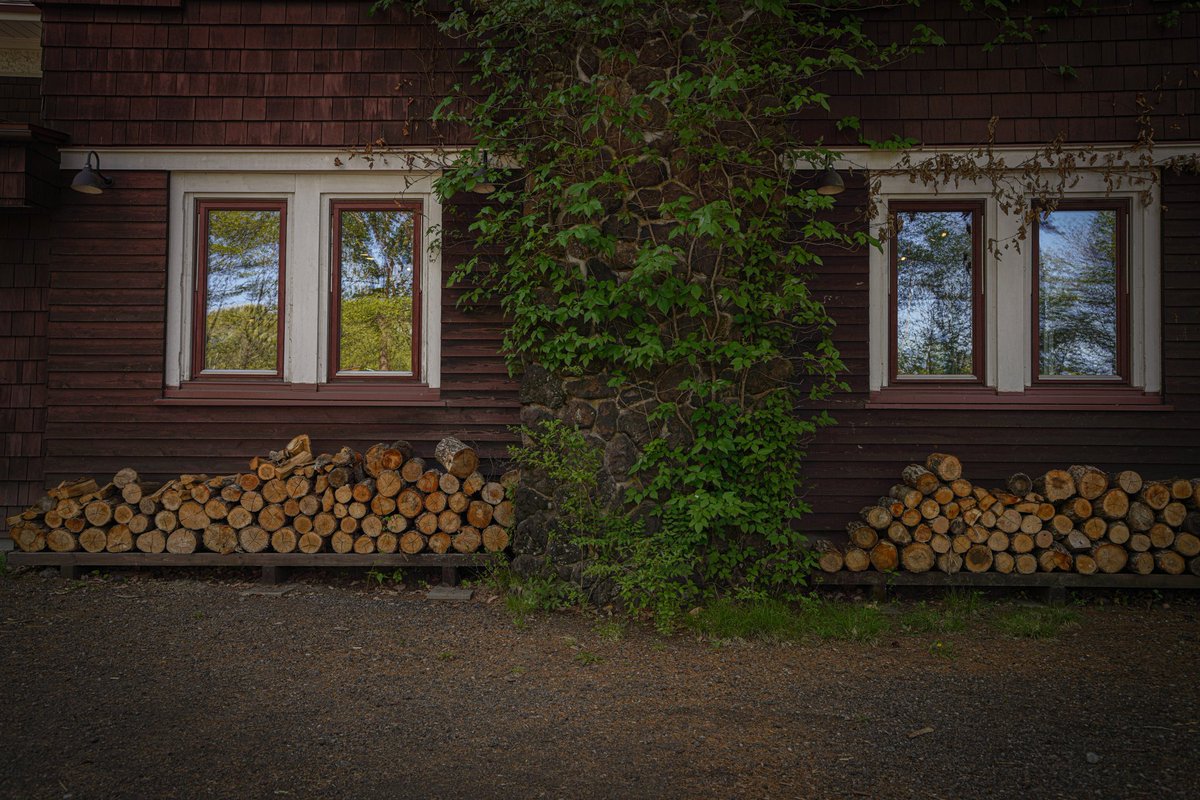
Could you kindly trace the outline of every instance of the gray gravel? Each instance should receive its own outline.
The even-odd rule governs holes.
[[[282,596],[244,594],[251,583],[211,578],[64,581],[30,573],[0,579],[0,671],[8,696],[0,711],[0,797],[479,798],[739,797],[826,798],[1194,798],[1200,796],[1200,625],[1190,602],[1167,609],[1089,608],[1081,626],[1052,641],[1009,640],[984,627],[950,637],[954,658],[930,655],[931,636],[890,636],[873,645],[837,643],[803,646],[705,642],[687,635],[664,640],[637,628],[616,639],[603,636],[592,618],[569,614],[538,617],[521,630],[485,592],[470,603],[433,603],[417,591],[306,581]]]

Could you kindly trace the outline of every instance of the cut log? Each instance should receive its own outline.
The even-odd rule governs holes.
[[[953,481],[962,477],[962,466],[960,461],[955,455],[940,453],[932,453],[926,458],[925,467],[944,481]]]
[[[272,535],[258,526],[249,526],[237,532],[237,540],[242,551],[249,553],[257,553],[265,551],[271,545]],[[278,530],[288,530],[282,528]]]
[[[432,552],[439,554],[444,554],[449,550],[452,542],[452,537],[447,532],[438,532],[428,537],[427,546]]]
[[[1153,555],[1148,552],[1136,552],[1129,555],[1128,562],[1128,570],[1136,574],[1143,575],[1151,574],[1155,568],[1155,560]]]
[[[352,488],[351,494],[353,501],[364,504],[370,503],[376,492],[374,479],[366,479],[355,484]]]
[[[847,533],[851,544],[865,551],[869,551],[878,541],[878,535],[874,529],[869,526],[855,522]],[[467,520],[473,526],[481,529],[490,524],[492,513],[492,506],[484,502],[474,501],[468,511]],[[477,521],[483,513],[476,505],[486,508],[486,520],[481,524]]]
[[[1169,487],[1172,499],[1178,501],[1183,501],[1191,499],[1194,493],[1194,487],[1191,480],[1177,478],[1169,481]]]
[[[1063,571],[1068,572],[1073,570],[1074,559],[1066,549],[1058,545],[1042,551],[1037,557],[1039,570],[1043,572]]]
[[[922,523],[912,529],[912,535],[913,541],[925,543],[929,543],[933,536],[933,530],[928,524]],[[873,540],[870,546],[875,545]],[[872,530],[868,528],[866,530]]]
[[[955,493],[947,486],[938,486],[930,496],[939,506],[944,507],[955,499]]]
[[[993,553],[993,562],[992,569],[997,572],[1004,574],[1011,574],[1015,568],[1015,558],[1012,554],[1005,552]]]
[[[1022,519],[1021,514],[1014,509],[1006,509],[997,519],[996,524],[996,528],[1005,533],[1014,533],[1020,530]]]
[[[886,531],[886,535],[889,540],[898,545],[906,545],[912,541],[912,535],[908,528],[902,522],[896,521],[889,525]]]
[[[381,519],[374,515],[368,515],[361,520],[360,524],[360,528],[363,534],[369,537],[374,538],[380,535],[383,531],[383,523]]]
[[[923,498],[920,492],[904,484],[896,484],[891,487],[889,491],[889,496],[896,500],[900,501],[906,509],[912,509],[916,508]]]
[[[1113,574],[1122,571],[1128,562],[1129,556],[1124,548],[1111,543],[1101,543],[1092,548],[1090,555],[1095,560],[1098,570],[1107,574]]]
[[[225,501],[218,497],[212,497],[204,504],[203,508],[206,515],[210,520],[217,521],[224,520],[227,516],[229,509]]]
[[[961,555],[966,553],[973,544],[967,536],[962,534],[951,536],[951,551]]]
[[[1151,547],[1151,541],[1149,536],[1144,533],[1137,533],[1131,535],[1125,547],[1132,552],[1147,552]]]
[[[871,563],[868,551],[855,547],[848,548],[844,554],[845,567],[848,571],[855,572],[861,572],[867,570]]]
[[[256,491],[244,491],[239,500],[239,505],[244,509],[252,513],[256,513],[262,509],[265,504],[262,494]]]
[[[1108,523],[1104,520],[1098,517],[1092,517],[1083,521],[1079,526],[1080,530],[1093,541],[1097,541],[1104,537],[1108,527]]]
[[[300,498],[298,504],[300,513],[310,517],[314,516],[322,510],[320,501],[315,495],[307,495],[304,497]]]
[[[1036,573],[1039,565],[1036,557],[1030,553],[1018,555],[1014,557],[1014,570],[1019,574],[1026,575]]]
[[[865,522],[871,527],[880,531],[886,530],[893,520],[891,512],[886,508],[877,505],[865,506],[860,511],[860,515]],[[484,499],[487,500],[486,494]]]
[[[494,507],[493,514],[493,519],[494,523],[504,528],[510,528],[516,523],[516,513],[514,504],[509,501],[504,501]]]
[[[438,530],[443,533],[452,535],[458,531],[462,526],[462,519],[460,515],[448,509],[438,513]]]
[[[1069,472],[1062,470],[1050,470],[1042,476],[1034,481],[1034,490],[1043,496],[1048,502],[1055,503],[1072,497],[1076,492],[1074,479]]]
[[[254,520],[254,515],[243,506],[239,505],[229,509],[225,518],[225,522],[230,525],[237,531],[251,524]]]
[[[935,563],[935,553],[928,545],[921,543],[911,543],[904,547],[901,556],[901,562],[905,570],[915,573],[922,573],[931,570]]]
[[[922,517],[927,520],[931,520],[939,515],[941,511],[941,507],[939,503],[932,498],[926,498],[920,503],[919,508]]]
[[[192,500],[202,505],[206,503],[211,498],[213,493],[206,484],[198,484],[189,488],[189,495]]]
[[[1186,567],[1185,559],[1178,553],[1170,550],[1163,550],[1155,553],[1154,558],[1155,563],[1159,571],[1172,575],[1180,575],[1185,571]]]
[[[286,500],[288,496],[287,486],[285,481],[275,478],[264,483],[260,491],[265,502],[269,504],[279,504]]]
[[[969,481],[960,478],[950,482],[950,488],[955,497],[962,499],[970,496],[973,486]]]
[[[1123,545],[1129,541],[1131,534],[1129,527],[1123,521],[1116,521],[1109,524],[1106,533],[1108,540],[1114,544]]]
[[[1006,483],[1008,491],[1019,496],[1024,496],[1032,492],[1033,482],[1029,475],[1021,471],[1010,476]]]
[[[227,502],[232,503],[239,503],[244,490],[235,482],[223,487],[220,493],[221,498]]]
[[[312,516],[304,515],[298,515],[292,519],[292,526],[298,535],[312,531],[314,525]]]
[[[397,534],[401,533],[408,528],[409,520],[402,515],[396,514],[388,518],[385,522],[385,526],[390,533]]]
[[[464,492],[460,491],[449,496],[447,500],[447,508],[452,511],[461,514],[467,511],[471,502],[472,502]]]
[[[45,535],[45,543],[47,548],[54,552],[72,552],[78,549],[78,540],[76,536],[64,528],[57,528],[49,531]]]
[[[460,553],[467,554],[477,552],[482,543],[481,532],[473,526],[464,526],[452,537],[452,546],[455,551]]]
[[[1129,497],[1121,488],[1113,488],[1105,492],[1094,505],[1096,514],[1107,520],[1117,520],[1125,517],[1129,509]]]
[[[298,549],[303,553],[310,554],[321,552],[324,546],[325,539],[314,531],[301,536],[297,544]]]
[[[1129,510],[1126,515],[1125,519],[1130,529],[1136,532],[1144,532],[1149,530],[1155,523],[1155,513],[1153,509],[1147,505],[1139,501],[1130,502]]]
[[[155,530],[149,530],[138,535],[135,541],[135,546],[138,551],[146,553],[159,554],[165,552],[167,538],[161,531]]]
[[[345,554],[352,552],[354,545],[355,537],[352,532],[340,530],[334,533],[330,538],[330,546],[334,553]]]
[[[1042,519],[1035,514],[1027,514],[1022,516],[1019,529],[1021,533],[1032,535],[1042,530],[1044,524]]]
[[[437,515],[431,512],[424,512],[415,519],[414,526],[417,532],[426,536],[431,535],[437,531],[438,523]]]
[[[950,552],[952,548],[952,538],[944,534],[937,534],[935,533],[931,535],[928,543],[933,551],[938,554]]]
[[[497,525],[490,525],[482,531],[481,537],[484,549],[488,552],[502,552],[508,547],[509,541],[509,534],[504,528]]]
[[[271,534],[270,541],[271,548],[274,552],[283,553],[292,553],[297,549],[299,537],[296,530],[290,527],[283,527]]]
[[[1200,536],[1187,532],[1181,532],[1176,535],[1173,545],[1174,550],[1183,556],[1189,558],[1200,555]]]
[[[1187,516],[1187,508],[1180,502],[1176,501],[1172,501],[1165,506],[1158,514],[1159,521],[1172,527],[1177,528],[1181,527]]]
[[[1152,548],[1163,549],[1169,548],[1173,543],[1175,538],[1175,533],[1173,529],[1167,525],[1160,523],[1155,523],[1147,533],[1150,539]]]
[[[426,471],[426,465],[423,459],[419,458],[411,458],[401,467],[401,477],[408,483],[412,484],[417,482]]]
[[[265,507],[259,512],[257,519],[258,526],[261,527],[269,533],[272,533],[285,525],[287,521],[287,517],[283,509],[278,505],[273,504]]]
[[[452,437],[447,437],[439,442],[435,449],[435,459],[450,473],[459,478],[464,478],[475,472],[479,465],[479,459],[473,448]]]
[[[88,523],[94,527],[102,527],[108,524],[112,518],[112,508],[105,500],[96,500],[87,504],[84,509],[84,516]]]
[[[357,554],[364,555],[374,553],[376,548],[375,543],[375,539],[364,534],[355,538],[353,545],[353,551]]]
[[[1084,553],[1075,555],[1073,565],[1075,573],[1086,575],[1090,575],[1094,574],[1099,570],[1096,561],[1091,555]]]
[[[392,554],[397,552],[399,544],[399,537],[394,533],[385,531],[376,538],[376,548],[379,553],[388,554]]]
[[[376,488],[379,495],[388,498],[394,498],[404,487],[404,481],[400,474],[393,470],[384,470],[376,477]]]
[[[970,572],[975,573],[983,573],[990,569],[993,563],[993,551],[988,547],[981,545],[972,545],[963,556],[964,567]]]
[[[369,510],[368,506],[363,503],[354,500],[347,508],[347,512],[348,516],[356,520],[360,520],[364,518],[368,515]]]
[[[961,571],[963,567],[963,556],[956,553],[943,553],[936,556],[935,560],[937,569],[942,572],[948,574],[955,574]]]
[[[436,470],[428,470],[416,480],[416,487],[421,493],[426,494],[437,491],[439,486],[441,473]]]
[[[419,553],[425,548],[426,542],[426,536],[419,532],[415,531],[409,531],[400,536],[400,550],[404,553],[411,555]]]
[[[1009,549],[1010,541],[1008,535],[1002,531],[995,531],[989,537],[987,543],[988,549],[994,552],[1001,552]]]
[[[499,483],[495,482],[491,482],[485,484],[480,490],[480,498],[484,501],[493,505],[497,505],[505,500],[506,493],[504,487]],[[881,527],[885,527],[891,521],[890,519]]]
[[[230,525],[218,523],[207,525],[203,532],[203,545],[207,550],[225,555],[234,552],[238,545],[238,532]]]
[[[99,528],[94,527],[90,527],[79,533],[79,544],[82,549],[90,553],[98,553],[104,551],[107,545],[107,535],[105,531]],[[22,544],[22,538],[19,536],[15,538],[16,544],[24,550],[28,551],[26,546]]]
[[[1034,542],[1031,535],[1019,532],[1012,535],[1010,539],[1009,551],[1018,554],[1032,552],[1034,546]]]
[[[469,497],[473,496],[479,493],[482,488],[486,483],[486,480],[482,473],[477,470],[462,480],[462,484],[460,490]],[[506,474],[515,474],[516,470],[511,473]],[[513,487],[515,490],[515,482]]]
[[[1107,473],[1095,467],[1082,465],[1073,465],[1067,470],[1074,480],[1076,493],[1087,500],[1094,500],[1100,497],[1109,487],[1109,479]]]
[[[437,514],[445,509],[447,501],[447,495],[440,491],[435,490],[426,495],[424,499],[424,510]]]
[[[870,552],[870,560],[872,565],[877,571],[884,572],[894,571],[897,567],[899,563],[899,553],[895,545],[887,541],[879,541]]]
[[[347,484],[336,488],[333,493],[333,497],[337,503],[345,505],[354,501],[354,490],[352,485]]]
[[[844,565],[844,560],[840,550],[827,540],[820,539],[813,542],[812,549],[817,555],[817,565],[823,572],[832,573],[840,571]]]
[[[177,513],[180,526],[192,530],[201,531],[208,527],[211,521],[204,511],[204,507],[194,500],[187,500],[182,503]]]
[[[135,514],[134,509],[130,506],[125,504],[121,504],[112,509],[112,519],[118,524],[126,524],[132,519]],[[52,527],[59,527],[57,525]]]
[[[1140,501],[1155,511],[1161,511],[1171,500],[1171,494],[1169,485],[1161,482],[1154,482],[1150,483],[1146,483],[1138,496]]]
[[[1088,518],[1092,515],[1092,505],[1090,501],[1081,497],[1075,497],[1067,500],[1060,504],[1060,512],[1076,523]]]
[[[350,534],[356,534],[359,529],[359,523],[357,519],[348,515],[347,516],[340,518],[338,522],[338,530],[343,533]]]
[[[1082,552],[1090,552],[1094,544],[1092,540],[1081,531],[1077,530],[1073,530],[1064,538],[1064,543],[1068,550],[1075,553]]]
[[[424,498],[419,492],[412,489],[405,489],[397,496],[396,511],[399,514],[410,519],[419,515],[424,509]]]
[[[170,533],[167,538],[166,547],[167,552],[174,554],[190,554],[195,552],[198,542],[195,532],[187,529],[180,528]]]
[[[456,493],[460,491],[461,484],[461,480],[456,476],[448,472],[442,475],[439,480],[439,489],[448,496]]]
[[[923,495],[930,495],[939,485],[938,476],[919,464],[910,464],[902,470],[901,476],[904,483],[918,491]]]
[[[1114,484],[1128,495],[1133,496],[1140,492],[1143,486],[1143,480],[1140,474],[1131,470],[1119,472],[1112,476],[1112,483]]]
[[[322,538],[329,536],[337,530],[338,526],[338,519],[332,514],[328,512],[322,512],[314,517],[313,522],[313,533]]]

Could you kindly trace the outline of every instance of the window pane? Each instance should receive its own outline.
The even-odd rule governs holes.
[[[973,211],[905,211],[896,214],[900,227],[896,241],[896,292],[897,314],[896,370],[898,375],[924,375],[970,376],[974,374],[974,294]]]
[[[1038,293],[1040,375],[1045,376],[1117,376],[1118,369],[1117,210],[1058,210],[1040,220],[1038,235]]]
[[[339,210],[340,251],[339,372],[413,372],[414,292],[414,212],[407,210]]]
[[[207,209],[207,223],[204,369],[217,371],[264,370],[274,372],[277,368],[279,304],[280,230],[281,213],[277,210]]]

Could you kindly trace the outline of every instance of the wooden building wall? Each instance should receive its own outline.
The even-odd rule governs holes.
[[[442,400],[426,405],[291,405],[284,403],[230,406],[163,400],[168,174],[160,172],[119,172],[114,187],[98,198],[67,193],[52,219],[56,235],[50,251],[50,263],[45,480],[47,485],[83,472],[103,475],[129,465],[152,477],[191,472],[231,472],[243,467],[248,456],[275,448],[297,433],[310,433],[317,448],[332,449],[345,443],[362,449],[377,441],[405,438],[430,455],[437,440],[451,434],[476,444],[484,458],[503,458],[508,426],[517,423],[516,391],[497,352],[502,326],[494,307],[465,311],[455,308],[462,287],[442,291]],[[462,259],[467,247],[450,245],[443,252],[443,269],[450,270]],[[465,215],[445,220],[448,233],[465,231]],[[464,215],[473,196],[460,198]]]
[[[62,206],[44,222],[1,218],[0,369],[5,370],[3,503],[24,502],[35,487],[84,473],[103,473],[128,464],[153,474],[237,469],[244,457],[306,430],[321,448],[407,436],[425,448],[449,432],[476,442],[489,457],[500,457],[517,417],[517,395],[496,352],[502,324],[493,307],[471,315],[454,309],[460,289],[443,291],[443,404],[424,406],[206,406],[163,403],[167,187],[166,173],[119,173],[116,187],[98,199],[64,193]],[[397,147],[419,147],[462,140],[462,132],[439,129],[430,122],[431,109],[460,74],[461,52],[398,7],[379,17],[367,14],[369,3],[266,0],[148,0],[114,3],[46,0],[44,11],[44,124],[71,134],[74,147],[294,146],[347,148],[382,139]],[[833,109],[802,121],[807,134],[852,144],[855,134],[833,131],[832,121],[851,115],[861,117],[867,136],[910,135],[927,144],[971,144],[984,140],[989,117],[998,116],[997,143],[1044,142],[1063,132],[1073,142],[1129,142],[1139,133],[1139,116],[1153,123],[1159,141],[1200,139],[1195,64],[1200,63],[1198,14],[1186,12],[1175,29],[1159,24],[1171,4],[1140,2],[1054,22],[1044,46],[1013,44],[985,53],[980,45],[993,29],[961,18],[956,4],[890,12],[875,23],[901,33],[932,13],[949,37],[976,43],[937,49],[861,79],[830,77]],[[1014,471],[1084,461],[1107,467],[1138,467],[1150,475],[1195,474],[1200,442],[1200,184],[1194,178],[1167,177],[1163,197],[1164,394],[1172,412],[867,410],[867,259],[865,253],[831,255],[817,282],[834,313],[853,391],[833,403],[839,426],[821,433],[809,449],[807,498],[817,510],[805,523],[810,531],[840,530],[849,514],[891,484],[899,467],[937,447],[960,453],[972,478],[987,483]],[[443,254],[446,270],[464,255],[461,246]],[[862,200],[850,191],[840,201],[849,210]],[[1060,76],[1057,65],[1071,65],[1078,77]]]

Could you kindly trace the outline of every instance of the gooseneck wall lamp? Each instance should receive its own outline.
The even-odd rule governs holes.
[[[837,171],[831,165],[827,165],[825,169],[818,179],[817,193],[821,195],[836,195],[841,193],[845,190],[845,185],[843,179]]]
[[[483,194],[490,194],[496,191],[496,185],[488,178],[488,155],[485,150],[482,154],[482,165],[476,169],[473,175],[474,184],[471,189],[474,193]]]
[[[84,168],[79,171],[72,181],[71,188],[77,192],[94,195],[101,194],[106,188],[110,188],[113,184],[113,179],[105,176],[99,171],[100,163],[99,155],[94,151],[90,151]],[[96,162],[93,167],[93,158]]]

